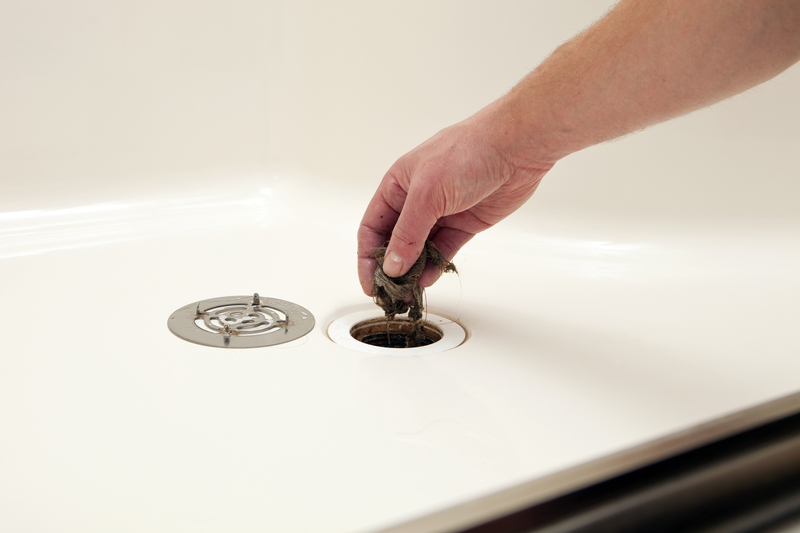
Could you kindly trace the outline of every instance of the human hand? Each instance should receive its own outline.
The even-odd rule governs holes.
[[[629,0],[621,2],[596,24],[562,46],[503,97],[466,120],[444,130],[399,159],[385,175],[365,213],[358,232],[358,272],[363,291],[370,296],[376,264],[372,251],[389,241],[383,268],[388,277],[401,276],[413,265],[429,237],[448,260],[477,233],[493,225],[521,206],[533,193],[541,179],[558,159],[587,147],[619,137],[719,101],[768,80],[800,60],[800,3],[796,0],[765,0],[758,2],[730,2],[720,11],[718,2]],[[424,271],[418,285],[429,286],[439,274],[434,268]]]
[[[443,130],[398,160],[387,172],[367,208],[358,231],[358,273],[363,292],[371,296],[376,263],[373,251],[389,242],[382,268],[389,277],[397,277],[406,273],[420,255],[427,239],[431,239],[448,261],[476,234],[492,226],[516,210],[531,197],[543,176],[554,164],[524,160],[514,155],[504,140],[508,133],[505,125],[488,108],[466,120]],[[440,274],[439,270],[428,266],[418,284],[424,288],[434,283]]]

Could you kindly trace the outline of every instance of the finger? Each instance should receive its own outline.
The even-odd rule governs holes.
[[[372,199],[366,210],[359,227],[357,237],[358,276],[362,289],[366,295],[372,296],[372,283],[377,265],[374,255],[374,250],[385,245],[391,235],[391,231],[399,215],[384,198],[380,189]]]
[[[442,213],[438,197],[431,187],[418,179],[410,189],[402,210],[393,229],[383,266],[384,272],[391,277],[399,277],[406,273],[416,261],[421,253],[428,235]]]
[[[476,235],[454,228],[440,228],[432,240],[434,244],[448,261],[452,261],[458,251],[470,240]],[[432,285],[438,280],[441,275],[440,269],[434,266],[428,265],[421,276],[419,282],[420,287],[426,288]]]
[[[398,220],[399,212],[386,201],[380,189],[371,200],[360,223],[358,231],[358,257],[372,256],[374,249],[385,245],[392,233],[392,229]]]
[[[432,264],[428,263],[419,279],[418,284],[422,289],[428,288],[436,282],[441,276],[441,272],[439,268]]]
[[[374,296],[372,289],[373,281],[378,262],[374,259],[364,258],[359,258],[357,267],[360,285],[364,294],[371,297]]]

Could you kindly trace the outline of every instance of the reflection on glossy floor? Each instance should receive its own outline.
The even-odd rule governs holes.
[[[800,220],[797,215],[800,70],[796,67],[761,88],[704,111],[570,157],[549,174],[532,201],[508,221],[475,239],[455,259],[461,276],[443,280],[427,293],[431,310],[458,320],[470,334],[463,346],[430,357],[398,358],[365,354],[334,344],[324,333],[333,319],[374,306],[360,293],[355,272],[355,230],[364,208],[382,174],[401,153],[500,95],[552,50],[607,10],[608,2],[571,0],[521,3],[460,2],[384,4],[303,2],[142,2],[126,5],[5,3],[0,8],[0,269],[8,317],[0,323],[0,423],[9,437],[0,441],[0,515],[9,531],[194,530],[369,531],[599,458],[798,390]],[[234,352],[192,345],[171,335],[165,324],[170,313],[191,301],[255,292],[306,306],[318,321],[310,335],[283,347]]]
[[[795,517],[779,524],[772,528],[763,533],[796,533],[800,532],[800,517]]]

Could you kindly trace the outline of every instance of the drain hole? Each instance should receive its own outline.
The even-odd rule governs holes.
[[[406,348],[408,338],[413,322],[407,318],[397,317],[390,320],[383,318],[374,318],[357,323],[350,330],[350,335],[359,342],[379,347],[396,348]],[[430,322],[423,321],[424,340],[417,346],[427,346],[440,340],[443,335],[442,330]]]

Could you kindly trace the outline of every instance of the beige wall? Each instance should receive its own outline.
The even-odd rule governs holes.
[[[450,2],[288,2],[221,1],[69,2],[8,0],[0,5],[0,181],[6,194],[15,194],[18,207],[45,186],[79,203],[114,194],[108,182],[139,184],[167,179],[178,188],[191,187],[193,175],[279,169],[360,184],[366,197],[394,159],[444,126],[465,117],[508,89],[554,48],[599,17],[610,6],[608,1]],[[792,216],[800,188],[800,160],[795,149],[800,139],[800,68],[796,67],[759,89],[694,115],[570,157],[556,167],[526,211],[661,216]]]

